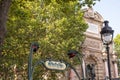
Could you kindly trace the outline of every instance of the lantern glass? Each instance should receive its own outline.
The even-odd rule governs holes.
[[[112,34],[110,33],[106,33],[102,34],[102,39],[104,44],[110,44],[112,41]]]

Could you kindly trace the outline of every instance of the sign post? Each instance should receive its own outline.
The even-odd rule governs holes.
[[[41,64],[45,67],[47,68],[45,69],[53,70],[57,70],[62,71],[69,67],[73,69],[77,76],[79,80],[80,80],[80,76],[77,72],[75,68],[73,66],[66,62],[61,60],[57,61],[51,60],[52,59],[47,60],[49,59],[43,60],[38,60],[34,65],[32,64],[33,56],[32,58],[33,53],[37,51],[39,47],[38,43],[32,43],[30,49],[29,59],[27,60],[29,60],[28,63],[28,80],[33,80],[33,75],[34,69],[37,65],[41,65]]]
[[[30,70],[29,76],[28,80],[32,80],[32,75],[34,71],[34,69],[37,65],[41,65],[42,64],[46,69],[53,70],[64,71],[66,68],[71,67],[69,68],[73,69],[77,76],[79,80],[81,80],[80,77],[80,75],[79,75],[74,67],[68,63],[64,61],[60,61],[48,60],[38,60],[35,65],[31,66],[32,68]]]

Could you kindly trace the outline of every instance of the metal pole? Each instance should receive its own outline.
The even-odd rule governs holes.
[[[36,52],[38,50],[39,46],[40,45],[36,42],[33,42],[30,47],[30,52],[28,62],[28,80],[32,80],[34,78],[32,77],[33,71],[32,60],[33,52]]]
[[[34,44],[31,44],[29,57],[28,66],[28,80],[32,80],[32,60],[33,50],[32,45]]]
[[[79,75],[75,68],[71,65],[68,63],[67,63],[70,67],[71,68],[73,69],[77,76],[79,80],[81,80]]]
[[[108,43],[106,46],[107,53],[108,63],[108,68],[109,76],[109,80],[111,80],[111,68],[110,61],[109,48]]]
[[[82,76],[83,80],[85,80],[83,67],[82,64],[83,64],[82,59],[83,58],[80,58],[79,52],[77,55],[79,62],[81,62],[81,64]]]

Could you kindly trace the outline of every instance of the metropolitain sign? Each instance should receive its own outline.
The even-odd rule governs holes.
[[[65,63],[63,62],[57,61],[47,60],[44,62],[44,66],[48,69],[53,70],[65,70],[66,68],[67,67]]]

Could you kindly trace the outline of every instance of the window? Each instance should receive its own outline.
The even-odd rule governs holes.
[[[87,30],[89,32],[90,32],[98,34],[99,33],[98,29],[98,25],[96,25],[92,23],[88,23],[88,27],[89,26]]]

